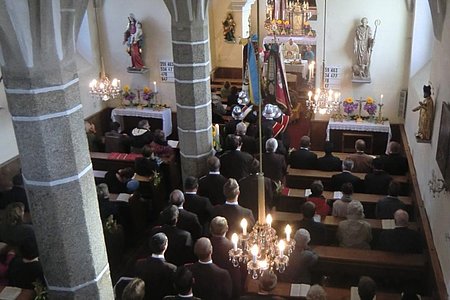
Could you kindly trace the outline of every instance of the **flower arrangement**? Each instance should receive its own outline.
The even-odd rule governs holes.
[[[269,20],[271,19],[266,19],[265,24],[265,26],[266,30],[272,33],[279,35],[284,35],[291,34],[292,28],[292,24],[290,24],[289,20],[275,19]]]
[[[131,89],[129,85],[125,85],[122,90],[123,102],[124,105],[128,106],[132,103],[133,103],[136,98],[136,94],[135,93],[131,91]]]
[[[377,110],[377,105],[375,104],[375,100],[369,96],[370,97],[367,97],[366,101],[363,107],[363,108],[370,116],[374,116]]]
[[[354,102],[353,98],[349,97],[343,101],[344,112],[349,115],[350,114],[352,113],[358,108],[359,104]]]

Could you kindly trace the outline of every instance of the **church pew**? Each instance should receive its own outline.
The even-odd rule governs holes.
[[[352,153],[338,152],[333,152],[332,155],[337,157],[342,160],[344,160]],[[319,158],[324,156],[326,152],[322,151],[313,150],[310,152],[314,152],[317,156]],[[374,158],[376,158],[376,156],[372,155],[370,155]]]
[[[331,287],[325,286],[324,289],[326,291],[328,300],[349,300],[351,295],[350,288],[335,287]],[[283,282],[279,281],[275,287],[271,292],[271,294],[276,296],[288,298],[305,299],[305,297],[296,297],[290,296],[291,287],[291,283]],[[376,292],[376,300],[400,300],[401,298],[400,293]],[[246,293],[250,293],[254,294],[258,293],[259,284],[258,280],[252,280],[251,278],[247,278],[246,285],[245,289]]]
[[[418,288],[420,293],[425,293],[426,277],[425,271],[427,266],[427,260],[425,255],[421,254],[401,254],[384,251],[345,248],[330,246],[316,246],[312,249],[319,257],[318,263],[313,270],[314,276],[321,276],[325,275],[329,277],[331,282],[340,278],[344,278],[357,283],[358,278],[363,275],[372,277],[376,281],[379,286],[400,288],[405,285],[413,285]]]
[[[277,210],[282,211],[298,211],[300,207],[306,200],[305,193],[305,189],[288,188],[282,191],[282,195],[279,195],[276,201]],[[360,201],[363,204],[366,217],[371,218],[375,218],[375,209],[377,202],[386,196],[380,195],[360,193],[355,193],[352,195],[352,199]],[[415,220],[411,197],[407,196],[400,196],[399,199],[405,204],[411,220]],[[327,200],[327,201],[331,208],[333,204],[336,199],[335,199],[332,191],[324,191],[323,195]]]
[[[338,174],[340,172],[331,172],[315,170],[300,169],[296,169],[289,166],[287,171],[286,180],[286,185],[291,188],[309,188],[313,181],[317,180],[321,180],[326,190],[330,189],[331,178],[334,174]],[[392,176],[395,181],[399,182],[402,186],[402,191],[408,191],[408,182],[406,176]],[[363,180],[365,179],[366,173],[352,173],[356,176]]]
[[[134,168],[134,160],[127,160],[109,159],[109,157],[110,153],[94,152],[90,152],[91,160],[93,165],[93,169],[97,171],[113,171],[124,168],[130,167]]]

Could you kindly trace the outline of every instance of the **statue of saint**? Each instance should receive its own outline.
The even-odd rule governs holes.
[[[230,12],[227,16],[226,20],[222,22],[223,26],[223,33],[225,41],[231,42],[235,42],[235,35],[234,37],[236,23],[234,22],[233,17],[231,13]]]
[[[433,100],[431,96],[431,87],[429,84],[428,86],[424,85],[423,89],[424,93],[424,100],[419,102],[419,106],[411,110],[414,112],[419,111],[420,113],[419,117],[418,130],[416,134],[416,138],[422,140],[431,140],[434,115],[434,107]]]
[[[124,34],[124,39],[123,44],[127,44],[127,51],[131,58],[131,67],[127,68],[130,70],[140,70],[145,68],[142,57],[143,35],[142,24],[136,20],[134,14],[130,13],[126,30]]]
[[[372,30],[370,26],[368,26],[368,19],[364,17],[361,20],[361,25],[358,25],[355,32],[354,45],[354,53],[356,57],[356,64],[352,66],[353,72],[353,76],[357,78],[370,78],[370,73],[369,69],[370,65],[371,53],[373,45],[374,40],[372,36]]]

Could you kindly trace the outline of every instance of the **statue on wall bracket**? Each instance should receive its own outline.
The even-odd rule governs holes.
[[[415,134],[417,142],[422,143],[431,143],[433,123],[434,117],[434,105],[433,100],[431,96],[432,95],[431,90],[431,85],[424,85],[423,88],[424,96],[424,100],[419,102],[419,106],[415,107],[412,111],[414,112],[418,111],[420,112],[418,125],[418,130],[416,134]]]
[[[142,56],[143,46],[143,37],[142,23],[138,21],[135,17],[133,13],[129,13],[128,22],[124,36],[123,44],[127,45],[126,52],[130,55],[131,61],[131,66],[127,67],[127,71],[130,73],[144,73],[148,71],[148,68],[145,67]]]
[[[365,83],[370,83],[371,81],[370,69],[372,52],[377,31],[378,26],[382,23],[379,19],[375,21],[375,31],[372,36],[372,29],[368,24],[368,20],[365,16],[361,20],[361,24],[356,27],[354,41],[353,49],[355,57],[355,62],[352,67],[352,82]]]

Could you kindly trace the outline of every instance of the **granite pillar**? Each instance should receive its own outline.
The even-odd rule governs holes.
[[[206,163],[207,158],[212,154],[212,127],[210,83],[210,60],[207,0],[191,0],[181,1],[163,0],[171,13],[172,41],[177,109],[178,137],[179,135],[182,172],[183,179],[187,176],[201,176],[207,172]]]
[[[51,299],[113,299],[109,268],[99,213],[94,180],[83,123],[74,44],[88,1],[51,0],[47,1],[0,1],[0,64],[4,80],[5,90],[17,140],[25,185],[28,197],[41,260]]]

